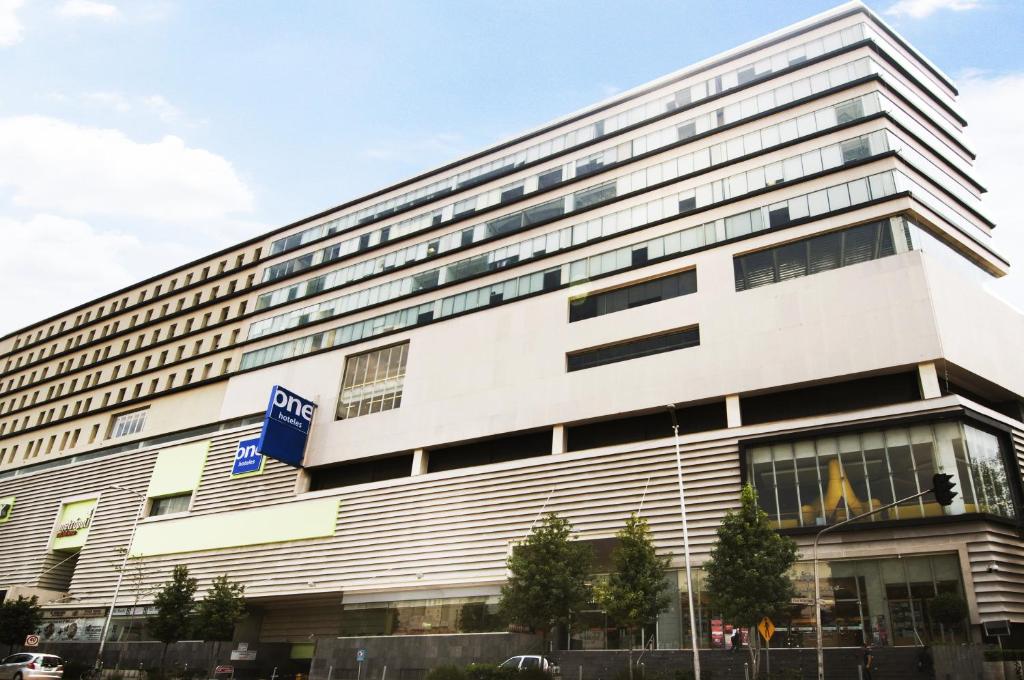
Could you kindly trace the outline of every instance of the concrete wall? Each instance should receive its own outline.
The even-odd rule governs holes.
[[[232,642],[210,643],[196,641],[192,642],[180,642],[169,645],[165,656],[163,643],[156,642],[108,643],[104,648],[103,664],[106,669],[151,670],[162,668],[170,672],[193,672],[202,677],[213,677],[213,669],[219,665],[232,665],[235,669],[235,676],[239,678],[269,678],[276,667],[278,677],[286,676],[305,671],[306,662],[294,662],[289,659],[291,645],[283,643],[263,643],[250,646],[250,650],[257,650],[257,658],[253,661],[231,661],[230,652],[234,646]],[[98,647],[98,643],[43,643],[36,648],[39,652],[58,655],[67,663],[90,666],[94,663]],[[67,680],[78,680],[75,676]]]

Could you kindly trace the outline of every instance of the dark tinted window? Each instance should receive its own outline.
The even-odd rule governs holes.
[[[700,345],[699,328],[692,328],[624,342],[574,353],[567,355],[568,372],[575,371],[695,346]]]
[[[743,424],[753,424],[874,407],[888,404],[917,401],[920,397],[916,373],[910,372],[859,379],[740,398]]]
[[[656,412],[629,416],[566,427],[567,451],[577,451],[632,442],[666,438],[672,435],[672,422],[668,411],[663,409]],[[676,414],[681,434],[721,429],[727,426],[725,404],[724,400],[710,403],[677,408]]]
[[[370,460],[360,461],[320,468],[307,468],[311,477],[310,490],[314,491],[411,476],[413,454],[410,453]]]
[[[740,291],[871,260],[882,258],[913,247],[910,234],[904,221],[886,219],[797,241],[734,258],[735,290]],[[778,226],[772,218],[771,226]]]
[[[596,293],[583,298],[570,300],[570,322],[575,322],[693,293],[697,290],[696,270],[691,270],[609,291]]]
[[[429,450],[428,472],[435,472],[509,461],[550,454],[551,450],[552,435],[550,430],[505,436],[464,444]]]

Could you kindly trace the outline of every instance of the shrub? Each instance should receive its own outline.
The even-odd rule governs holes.
[[[510,670],[511,676],[505,676],[511,678],[511,680],[551,680],[551,675],[543,670],[536,668],[517,671],[519,672],[511,671]]]
[[[431,669],[426,676],[426,680],[467,680],[467,675],[465,671],[458,666],[451,664],[447,664]]]
[[[490,664],[469,664],[465,670],[465,675],[468,680],[516,680],[523,677],[514,670],[506,668],[501,668],[496,665]]]

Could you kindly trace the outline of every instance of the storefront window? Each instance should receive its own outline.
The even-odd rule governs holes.
[[[460,598],[401,601],[343,605],[341,630],[343,636],[433,634],[445,634],[502,631],[507,630],[507,622],[498,614],[497,597]]]
[[[916,646],[943,642],[954,643],[966,641],[966,621],[952,626],[935,621],[930,610],[931,601],[939,594],[949,593],[962,598],[963,592],[958,557],[954,553],[886,559],[820,561],[819,566],[823,644],[827,647],[857,647],[868,641],[877,646]],[[816,640],[813,567],[812,562],[798,562],[790,572],[796,593],[789,608],[774,618],[776,629],[770,647],[814,648]],[[715,611],[703,589],[704,570],[694,570],[698,640],[701,648],[729,649],[734,625]],[[684,571],[669,576],[678,589],[679,601],[659,617],[657,647],[690,649],[690,628]],[[754,632],[743,629],[740,633],[745,645]]]
[[[930,488],[936,472],[952,474],[960,494],[949,507],[940,506],[933,497],[927,495],[875,514],[864,521],[876,521],[977,513],[1013,517],[1015,512],[999,437],[965,423],[947,421],[934,423],[867,431],[752,447],[748,452],[748,471],[761,505],[779,529],[833,524],[876,509]]]

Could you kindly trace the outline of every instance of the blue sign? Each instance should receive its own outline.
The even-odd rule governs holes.
[[[308,436],[310,431],[316,404],[295,394],[276,384],[272,390],[257,447],[257,452],[301,469]]]
[[[251,440],[240,441],[236,451],[231,473],[232,477],[258,474],[262,472],[265,458],[258,451],[259,439],[249,439]]]
[[[364,648],[357,649],[356,660],[359,663],[364,663],[367,659],[367,650]]]

